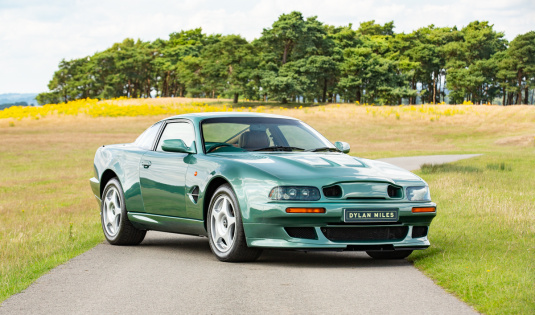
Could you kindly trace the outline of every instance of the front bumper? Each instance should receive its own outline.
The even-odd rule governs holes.
[[[97,201],[99,205],[99,209],[101,206],[101,200],[99,196],[100,196],[100,184],[97,178],[94,177],[89,180],[90,181],[90,185],[94,195],[97,200]]]
[[[386,202],[374,203],[332,202],[320,202],[316,203],[271,203],[253,206],[249,210],[248,215],[243,224],[248,246],[253,247],[298,249],[307,250],[376,250],[425,249],[430,245],[427,235],[429,226],[432,220],[436,216],[436,212],[424,213],[412,213],[412,207],[436,207],[436,204],[430,202],[420,203],[401,202],[397,203]],[[344,223],[344,209],[380,210],[393,208],[398,209],[398,221],[385,223]],[[326,213],[307,213],[303,214],[289,213],[285,211],[287,207],[321,207],[326,209]],[[297,229],[307,233],[291,233]]]

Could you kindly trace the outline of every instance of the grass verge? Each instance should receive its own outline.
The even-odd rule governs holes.
[[[264,112],[292,116],[303,120],[333,141],[342,140],[350,143],[354,155],[368,158],[453,153],[485,153],[481,157],[441,166],[427,166],[419,173],[431,186],[433,198],[439,205],[439,212],[430,231],[431,249],[411,255],[415,265],[448,290],[484,313],[530,313],[534,308],[535,294],[531,288],[534,284],[534,190],[535,106],[494,107],[486,106],[434,106],[380,107],[345,105],[330,105],[298,108],[274,106],[251,108],[240,107],[227,110]],[[91,117],[77,112],[62,114],[56,108],[47,114],[0,119],[0,158],[3,167],[0,176],[0,302],[23,289],[50,269],[87,250],[103,240],[97,206],[87,181],[92,175],[93,156],[96,148],[103,144],[131,142],[147,127],[161,118],[171,115],[169,106],[143,100],[140,107],[128,109],[127,114],[137,117]],[[99,107],[100,111],[112,110],[114,116],[126,113],[116,107],[121,101],[114,101]],[[195,106],[174,104],[178,111],[196,111]],[[149,116],[163,110],[166,116]],[[136,101],[128,100],[125,106],[137,105]]]
[[[0,301],[24,289],[39,277],[56,266],[88,250],[103,240],[97,204],[89,187],[88,179],[93,176],[93,156],[97,148],[104,143],[112,142],[132,142],[137,134],[153,121],[155,117],[141,119],[133,117],[127,119],[123,118],[91,119],[83,117],[49,117],[38,121],[30,120],[19,120],[15,127],[6,127],[1,129],[0,146],[0,158],[2,165],[0,176]]]
[[[475,307],[478,311],[488,314],[530,314],[535,310],[535,294],[533,288],[535,281],[535,197],[533,189],[535,182],[535,158],[532,147],[505,152],[490,153],[480,157],[440,166],[425,166],[418,172],[430,185],[433,199],[438,205],[438,214],[432,224],[429,237],[432,245],[428,250],[416,252],[409,257],[418,268],[422,270],[440,285]]]

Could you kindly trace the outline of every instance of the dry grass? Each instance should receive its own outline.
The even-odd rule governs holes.
[[[103,144],[131,142],[146,128],[164,116],[114,117],[93,118],[85,115],[70,116],[53,114],[39,119],[0,119],[0,159],[2,163],[0,175],[0,266],[1,282],[0,301],[24,288],[46,271],[95,245],[103,240],[96,203],[89,187],[88,179],[92,176],[94,151]],[[524,160],[535,161],[530,153],[535,146],[533,138],[535,127],[535,106],[452,106],[446,105],[406,107],[378,107],[335,104],[301,108],[261,107],[234,107],[235,111],[257,111],[292,116],[303,120],[333,141],[349,141],[353,155],[372,158],[426,154],[461,153],[486,153],[488,165],[513,164],[512,176],[504,169],[467,163],[468,167],[478,167],[488,182],[495,176],[505,176],[505,180],[496,181],[496,185],[486,186],[479,175],[445,171],[422,176],[440,193],[435,194],[441,201],[440,208],[447,212],[450,194],[478,196],[477,200],[466,199],[466,203],[471,205],[471,216],[481,210],[481,216],[490,219],[498,216],[508,232],[533,234],[532,203],[522,203],[532,191],[519,191],[520,195],[494,193],[502,187],[534,187],[519,169],[530,162],[515,162],[516,153]],[[432,267],[443,262],[429,249],[429,255],[418,259],[434,259],[430,267],[422,266],[436,278],[444,270],[434,271]],[[451,236],[448,225],[444,225],[445,236],[440,235],[440,222],[436,234],[441,238],[434,243],[441,244],[440,240],[455,248],[448,240]],[[144,99],[143,104],[167,106],[166,99]],[[137,105],[141,100],[118,100],[116,104]],[[463,209],[450,205],[453,213],[462,213]],[[476,278],[471,284],[479,285]],[[471,184],[465,184],[470,177]]]
[[[0,172],[0,215],[2,219],[0,226],[0,301],[22,289],[46,271],[101,242],[102,238],[99,226],[99,216],[95,201],[88,184],[88,180],[92,175],[93,156],[97,147],[105,143],[130,142],[148,125],[154,121],[155,117],[127,118],[92,119],[85,117],[51,117],[38,121],[20,120],[15,127],[4,127],[0,129],[0,159],[2,163],[2,172]]]
[[[275,113],[281,113],[301,119],[315,128],[332,141],[339,140],[349,142],[351,146],[351,152],[355,155],[374,158],[401,155],[407,155],[453,153],[483,153],[494,149],[494,143],[500,139],[511,137],[522,137],[522,139],[531,139],[535,128],[535,106],[512,106],[508,107],[494,106],[464,106],[438,105],[434,106],[442,113],[450,109],[456,109],[464,112],[453,115],[437,115],[408,110],[409,107],[368,107],[349,105],[329,105],[331,106],[304,109],[276,110]],[[528,141],[524,145],[534,144]],[[395,117],[398,112],[399,118]]]

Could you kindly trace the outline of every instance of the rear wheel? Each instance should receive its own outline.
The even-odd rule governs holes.
[[[250,248],[247,245],[241,219],[241,214],[238,203],[233,191],[229,185],[222,185],[215,192],[211,200],[207,215],[207,227],[210,246],[212,251],[219,260],[227,262],[235,262],[254,261],[261,255],[262,249]]]
[[[395,250],[393,251],[366,251],[367,254],[371,257],[375,259],[403,259],[409,256],[412,252],[412,250]]]
[[[112,178],[106,185],[102,196],[101,215],[101,220],[103,231],[107,241],[111,244],[116,245],[136,245],[142,242],[146,234],[146,231],[137,229],[134,227],[128,219],[125,203],[124,195],[121,184],[117,178]]]

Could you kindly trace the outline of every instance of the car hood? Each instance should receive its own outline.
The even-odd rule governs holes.
[[[295,182],[304,182],[321,178],[327,182],[364,181],[374,181],[395,183],[408,182],[424,182],[421,178],[406,170],[390,164],[383,162],[354,157],[340,153],[293,152],[271,152],[267,153],[249,152],[241,153],[225,153],[217,154],[220,158],[228,159],[254,167],[263,171],[281,180],[285,180]]]

